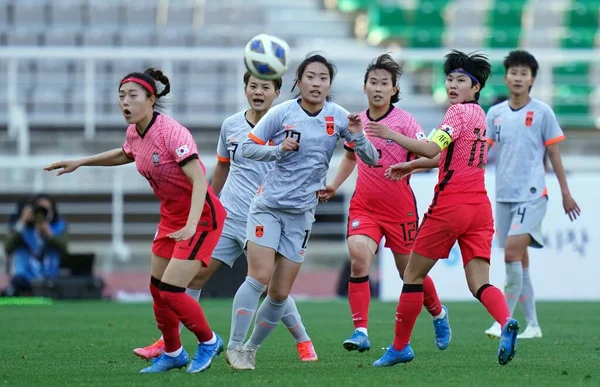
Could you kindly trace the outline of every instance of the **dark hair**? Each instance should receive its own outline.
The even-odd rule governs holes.
[[[147,69],[142,73],[136,72],[127,74],[121,81],[119,84],[119,89],[124,81],[129,78],[138,78],[144,81],[150,85],[153,90],[148,90],[148,88],[143,85],[141,85],[145,91],[148,98],[155,94],[156,100],[154,106],[160,109],[164,108],[164,103],[158,101],[160,98],[166,96],[170,91],[170,82],[168,78],[162,73],[162,71],[151,67]],[[164,85],[163,89],[159,94],[156,85],[156,81],[157,81]]]
[[[532,77],[536,78],[539,67],[538,63],[534,56],[528,52],[524,50],[515,50],[510,52],[505,58],[503,62],[504,67],[507,74],[510,67],[519,66],[529,67],[531,71]]]
[[[310,52],[300,64],[297,69],[296,74],[296,78],[294,82],[293,86],[291,90],[293,92],[297,84],[302,77],[307,67],[312,63],[321,63],[326,66],[330,77],[330,84],[332,84],[336,74],[337,70],[336,66],[332,62],[328,61],[325,57],[319,54],[314,52]],[[331,99],[329,94],[326,98],[327,102]],[[299,93],[295,96],[297,97],[301,94]]]
[[[399,96],[398,79],[402,76],[403,72],[403,67],[399,64],[388,54],[383,54],[374,60],[367,68],[364,78],[364,84],[366,85],[370,72],[377,70],[384,70],[391,74],[392,80],[392,84],[397,88],[397,92],[392,96],[390,102],[391,104],[399,102]]]
[[[275,90],[280,90],[282,85],[282,78],[278,78],[274,80],[270,80],[270,82],[272,82],[274,86]],[[243,78],[244,86],[246,88],[248,86],[249,80],[252,75],[250,72],[246,71]],[[256,78],[259,79],[261,78]]]
[[[474,52],[469,54],[456,50],[453,50],[445,56],[444,69],[446,76],[458,69],[462,69],[470,74],[477,79],[477,83],[471,78],[472,87],[478,83],[481,85],[480,91],[475,94],[475,99],[479,101],[480,92],[485,86],[487,80],[491,74],[491,66],[486,55]]]

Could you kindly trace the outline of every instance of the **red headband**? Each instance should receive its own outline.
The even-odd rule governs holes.
[[[129,82],[133,82],[138,84],[142,86],[153,95],[155,95],[155,91],[151,84],[144,80],[136,77],[128,77],[121,81],[120,87],[121,86],[125,83]]]

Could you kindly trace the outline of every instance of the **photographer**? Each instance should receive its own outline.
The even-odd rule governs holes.
[[[32,281],[50,278],[56,278],[59,274],[61,257],[67,254],[67,224],[59,215],[54,200],[48,195],[40,194],[31,201],[19,204],[17,213],[11,217],[9,228],[10,232],[5,242],[5,249],[9,264],[11,278],[11,282],[4,295],[29,295],[32,291]]]

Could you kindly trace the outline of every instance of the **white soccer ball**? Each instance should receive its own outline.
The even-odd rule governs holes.
[[[282,77],[285,72],[289,67],[290,61],[290,49],[287,43],[283,40],[267,34],[260,34],[251,39],[246,45],[244,53],[244,61],[247,69],[251,74],[260,79],[267,80],[273,80]]]

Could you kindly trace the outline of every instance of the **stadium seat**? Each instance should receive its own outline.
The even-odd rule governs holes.
[[[42,29],[31,26],[29,27],[15,27],[7,29],[7,36],[6,40],[8,46],[35,46],[40,44],[43,31]]]
[[[63,28],[68,27],[80,27],[83,23],[82,11],[83,7],[83,0],[54,0],[49,3],[50,9],[50,18],[51,22],[54,26]]]
[[[561,66],[556,66],[553,68],[554,84],[581,84],[586,85],[590,83],[589,74],[590,76],[590,64],[585,62],[574,62]]]
[[[44,45],[49,46],[72,46],[81,45],[81,40],[80,29],[77,27],[72,28],[58,27],[46,29],[43,38]]]
[[[368,41],[378,44],[394,38],[399,39],[406,39],[413,21],[413,13],[409,10],[401,7],[391,6],[379,6],[376,4],[372,4],[368,9],[368,18],[369,22],[368,35]]]
[[[496,0],[494,4],[488,12],[487,23],[490,30],[486,42],[488,47],[495,48],[514,48],[520,46],[521,34],[522,17],[524,5],[523,1],[507,0]]]
[[[117,30],[109,27],[92,27],[85,29],[82,37],[82,41],[84,46],[113,46],[116,44],[116,40]]]
[[[166,19],[167,26],[174,27],[186,27],[192,26],[194,15],[194,8],[192,2],[169,2],[167,10],[167,21]]]
[[[353,12],[366,11],[370,5],[374,2],[371,0],[337,0],[337,9],[342,12]]]
[[[156,25],[157,15],[157,9],[156,2],[140,1],[128,1],[124,7],[124,18],[125,24],[129,27],[131,26],[136,27],[153,27]]]
[[[155,34],[155,29],[151,27],[136,27],[128,26],[127,33],[118,35],[116,41],[118,46],[129,47],[147,47],[155,44],[156,37]]]
[[[118,1],[94,0],[87,0],[87,16],[90,26],[95,27],[114,27],[123,25],[124,14],[122,4]]]
[[[584,27],[592,29],[597,29],[599,25],[599,12],[600,2],[592,0],[576,0],[567,11],[565,23],[568,27]]]
[[[520,46],[521,36],[522,31],[521,27],[495,27],[490,30],[486,41],[486,45],[491,48],[515,48]]]
[[[568,49],[589,49],[595,47],[595,43],[597,28],[581,27],[573,27],[568,29],[561,39],[561,47]]]
[[[156,36],[156,45],[163,47],[182,47],[191,45],[191,33],[190,29],[185,27],[181,28],[169,27],[157,31]]]
[[[18,0],[13,3],[14,21],[14,26],[25,27],[32,26],[39,27],[43,26],[47,23],[46,16],[46,9],[48,4],[46,0]]]

